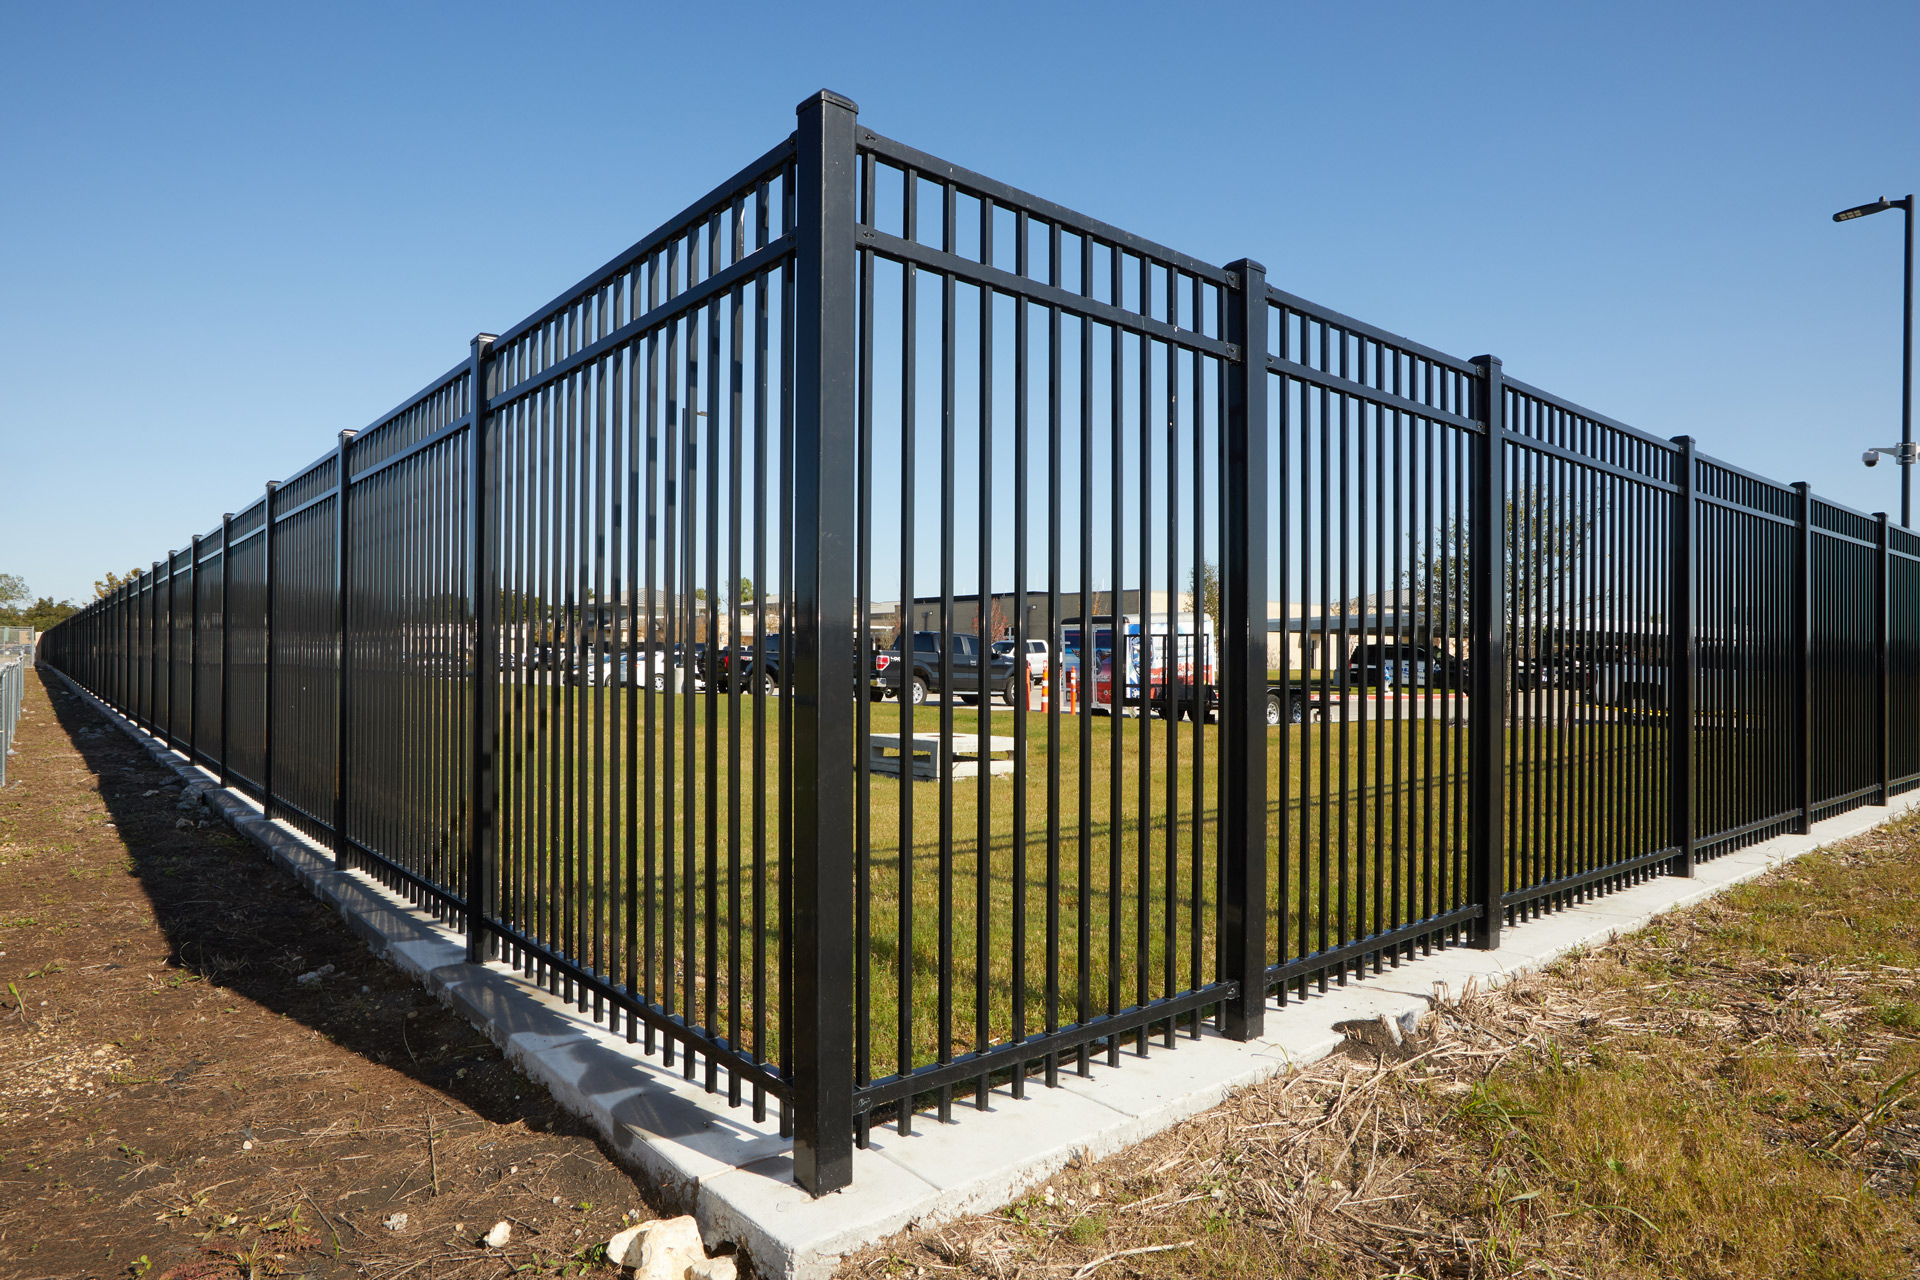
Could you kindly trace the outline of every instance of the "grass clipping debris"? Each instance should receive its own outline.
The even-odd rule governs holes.
[[[1906,820],[1797,861],[1759,881],[1496,991],[1436,992],[1432,1011],[1406,1041],[1360,1027],[1340,1055],[1252,1090],[1118,1158],[1069,1168],[1040,1191],[998,1213],[905,1234],[850,1259],[844,1275],[1419,1277],[1906,1277],[1915,1274],[1920,1218],[1920,821]]]

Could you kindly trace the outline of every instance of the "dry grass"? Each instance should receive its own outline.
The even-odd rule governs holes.
[[[1119,1157],[1065,1171],[1044,1190],[998,1213],[904,1235],[849,1259],[844,1275],[1417,1277],[1904,1277],[1915,1274],[1920,1225],[1920,822],[1906,821],[1796,862],[1764,880],[1496,992],[1439,993],[1417,1036],[1398,1046],[1378,1028],[1355,1028],[1342,1055],[1258,1088]]]

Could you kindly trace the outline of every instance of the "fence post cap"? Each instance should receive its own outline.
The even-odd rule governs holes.
[[[1265,275],[1267,271],[1266,265],[1249,257],[1246,257],[1227,264],[1225,269],[1229,271],[1251,271]]]
[[[824,88],[803,99],[796,107],[796,114],[804,114],[808,109],[817,105],[833,105],[841,107],[857,115],[860,109],[854,100],[836,92]]]
[[[483,350],[488,349],[497,341],[499,335],[488,332],[483,332],[475,335],[472,341],[472,345]]]
[[[1499,357],[1489,354],[1482,354],[1472,358],[1470,363],[1483,366],[1490,365],[1500,365],[1504,362]]]

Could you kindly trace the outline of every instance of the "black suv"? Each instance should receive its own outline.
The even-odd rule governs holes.
[[[891,694],[920,705],[931,694],[941,693],[942,650],[940,633],[932,631],[912,632],[912,652],[904,655],[898,640],[891,648],[875,655],[869,682],[870,697],[878,698]],[[988,654],[983,668],[979,636],[955,633],[948,637],[951,655],[952,692],[961,702],[975,702],[985,693],[1001,697],[1008,705],[1015,705],[1023,686],[1017,675],[1020,666],[1011,655]]]
[[[1466,664],[1456,657],[1420,644],[1404,643],[1374,644],[1355,644],[1347,665],[1348,681],[1355,687],[1389,685],[1408,687],[1465,688]]]

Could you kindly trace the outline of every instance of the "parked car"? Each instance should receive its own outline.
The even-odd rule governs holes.
[[[1049,646],[1046,640],[1028,637],[1024,642],[1026,663],[1030,681],[1037,683],[1045,679],[1049,663]],[[1003,640],[994,644],[994,652],[1010,658],[1014,656],[1016,640]]]
[[[1405,643],[1361,643],[1354,646],[1347,663],[1347,680],[1355,689],[1370,686],[1410,688],[1465,688],[1466,666],[1457,657],[1421,644]]]
[[[984,694],[998,695],[1009,705],[1015,705],[1022,691],[1018,664],[1012,656],[987,652],[983,660],[977,636],[962,634],[948,635],[952,684],[950,691],[941,686],[943,658],[940,632],[922,631],[912,633],[911,650],[903,652],[898,639],[891,648],[875,655],[869,682],[870,697],[900,696],[918,706],[932,694],[950,692],[962,702],[975,702]]]

